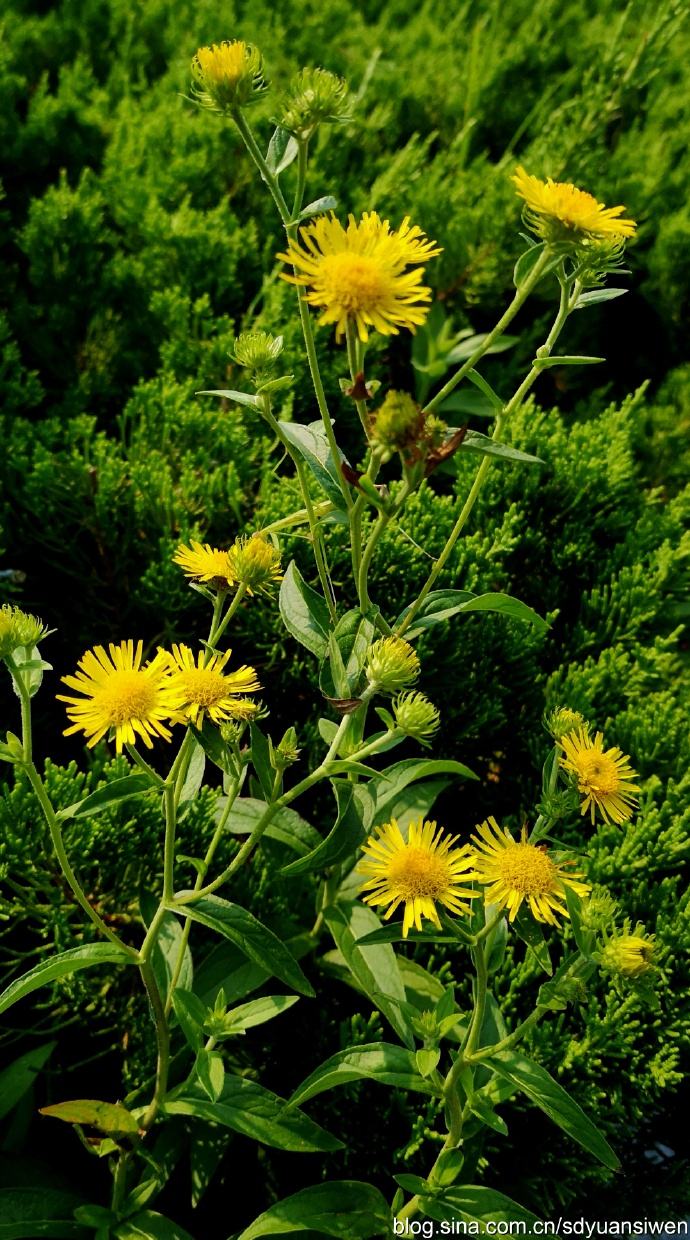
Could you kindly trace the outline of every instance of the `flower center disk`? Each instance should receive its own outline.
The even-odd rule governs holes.
[[[369,309],[378,305],[390,290],[379,263],[365,255],[355,255],[344,252],[324,257],[321,266],[321,276],[325,295],[338,301],[342,306],[351,310]]]
[[[554,890],[554,881],[557,876],[556,868],[546,852],[534,845],[526,843],[517,843],[505,849],[496,861],[496,869],[507,886],[525,895],[543,894]]]
[[[107,683],[94,694],[94,704],[108,715],[113,724],[121,724],[133,719],[148,715],[156,704],[156,684],[149,676],[137,670],[127,671],[112,672]]]

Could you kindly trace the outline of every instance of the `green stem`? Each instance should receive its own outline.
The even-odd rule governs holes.
[[[368,574],[378,541],[390,522],[396,518],[402,510],[410,493],[410,482],[406,479],[402,484],[393,509],[389,511],[381,511],[379,515],[367,542],[362,556],[358,581],[358,590],[361,610],[366,614],[371,605],[368,590]]]
[[[524,1036],[539,1020],[545,1009],[537,1008],[524,1020],[517,1026],[513,1032],[492,1046],[470,1053],[466,1052],[465,1057],[468,1063],[473,1065],[491,1057],[501,1051],[510,1049],[520,1041]]]
[[[166,1094],[170,1056],[170,1036],[162,998],[149,960],[143,960],[140,965],[140,973],[150,1001],[156,1030],[157,1054],[156,1080],[152,1099],[140,1123],[140,1128],[145,1132],[149,1130],[155,1121]]]
[[[479,1040],[484,1019],[487,991],[488,974],[486,958],[483,943],[471,950],[476,972],[476,978],[473,1014],[465,1045],[463,1049],[463,1057],[466,1061],[473,1053]]]
[[[262,179],[267,186],[284,225],[288,224],[290,220],[290,214],[277,179],[268,169],[266,162],[243,113],[238,108],[233,114],[233,119],[252,159],[256,166]]]
[[[299,140],[298,149],[297,181],[292,210],[292,220],[296,221],[302,207],[306,180],[308,148],[308,141]]]
[[[361,359],[356,327],[352,320],[348,317],[346,327],[346,339],[349,368],[353,386],[356,382],[357,376],[362,373]],[[356,398],[354,402],[364,432],[365,443],[369,444],[369,422],[366,401]]]
[[[240,606],[247,592],[247,586],[244,584],[240,584],[225,615],[211,631],[208,641],[208,646],[215,646],[227,628]],[[209,661],[211,656],[207,651],[207,661]],[[223,597],[225,596],[221,596],[221,604]]]

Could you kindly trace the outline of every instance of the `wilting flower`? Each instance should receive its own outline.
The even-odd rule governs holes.
[[[607,938],[600,955],[600,962],[603,968],[616,975],[632,979],[637,979],[650,972],[654,966],[655,947],[652,935],[647,937],[643,927],[639,922],[632,933],[630,925],[627,921],[623,933]]]
[[[193,85],[192,92],[197,102],[207,109],[222,113],[236,109],[257,99],[266,89],[262,71],[262,57],[258,49],[240,40],[232,40],[199,48],[192,62]]]
[[[4,659],[10,657],[17,649],[25,647],[31,650],[51,631],[38,618],[11,604],[4,604],[0,609],[0,658]]]
[[[494,818],[490,818],[476,828],[480,835],[472,837],[475,847],[473,858],[477,880],[486,886],[485,902],[505,908],[512,923],[525,900],[536,920],[553,925],[558,924],[558,916],[568,916],[565,904],[566,887],[579,895],[586,895],[591,888],[580,880],[581,874],[567,871],[564,864],[556,862],[545,846],[528,843],[527,829],[523,827],[520,840],[516,841],[507,829],[499,827]]]
[[[346,81],[323,68],[304,68],[291,83],[289,92],[284,101],[280,119],[281,125],[303,141],[307,141],[320,124],[342,122],[348,119],[348,90]]]
[[[609,208],[598,202],[593,196],[570,183],[555,182],[551,177],[544,181],[528,173],[520,165],[512,178],[518,194],[525,202],[525,215],[530,228],[544,240],[552,242],[580,242],[605,241],[618,242],[632,236],[637,228],[633,220],[619,218],[626,208],[621,205]]]
[[[166,664],[159,656],[142,666],[142,643],[129,640],[109,645],[108,654],[100,645],[86,652],[79,661],[77,674],[62,677],[63,683],[84,696],[78,697],[58,695],[58,700],[67,703],[67,714],[72,724],[63,733],[68,735],[81,731],[88,737],[87,746],[92,747],[113,729],[115,735],[116,749],[119,754],[125,744],[135,744],[138,735],[148,748],[152,748],[152,738],[158,736],[170,741],[171,733],[166,724],[182,720],[174,706]]]
[[[395,692],[405,688],[415,680],[420,670],[419,659],[413,647],[401,637],[387,636],[379,639],[370,646],[367,654],[366,673],[369,682],[384,691]]]
[[[440,724],[440,715],[438,710],[424,694],[418,691],[410,690],[399,694],[394,700],[392,704],[393,713],[396,725],[402,732],[423,744],[428,744],[429,740],[436,732]]]
[[[559,741],[565,736],[576,730],[588,730],[589,726],[583,715],[579,712],[566,707],[557,707],[546,716],[545,723],[547,728],[554,740]]]
[[[440,903],[455,915],[470,913],[470,907],[465,901],[473,899],[476,893],[460,884],[471,880],[473,864],[468,848],[453,848],[457,836],[448,836],[433,822],[420,820],[409,825],[407,841],[395,820],[380,827],[369,838],[363,847],[365,857],[356,868],[366,879],[362,888],[364,902],[374,906],[388,906],[384,919],[390,918],[400,904],[404,903],[403,937],[407,937],[410,927],[422,928],[421,919],[425,918],[441,928],[436,904]]]
[[[371,421],[370,438],[377,447],[383,459],[388,461],[395,451],[404,452],[417,446],[425,431],[425,421],[420,407],[408,393],[393,390],[388,392],[380,407],[372,416]]]
[[[231,570],[228,552],[190,539],[190,545],[180,544],[173,557],[173,561],[182,567],[186,575],[198,581],[205,583],[218,590],[227,590],[237,583]]]
[[[296,269],[296,275],[283,274],[284,279],[308,289],[305,300],[322,310],[319,322],[335,325],[337,339],[341,338],[349,322],[355,326],[360,339],[366,342],[370,327],[384,335],[396,334],[401,327],[412,331],[425,320],[432,291],[422,284],[423,271],[421,265],[442,251],[416,226],[410,226],[407,216],[396,231],[375,212],[365,213],[359,222],[350,214],[347,229],[332,215],[320,217],[313,223],[300,229],[300,240],[290,240],[287,252],[277,256]]]
[[[229,720],[253,718],[257,711],[257,705],[239,695],[257,692],[261,688],[254,668],[244,665],[231,672],[225,671],[231,652],[209,655],[199,651],[195,662],[193,651],[185,645],[173,644],[171,653],[161,650],[160,657],[170,673],[170,700],[175,710],[195,724],[204,713],[216,724]]]
[[[576,779],[578,790],[583,796],[581,811],[582,815],[590,811],[592,824],[598,808],[604,821],[621,824],[630,819],[638,799],[635,795],[640,789],[634,781],[637,773],[630,767],[630,759],[617,746],[604,750],[603,743],[603,734],[598,731],[593,739],[586,729],[582,728],[565,736],[558,742],[565,756],[560,759],[561,767],[572,774]]]
[[[270,541],[258,532],[249,536],[239,536],[227,553],[232,577],[235,583],[245,586],[250,595],[256,592],[269,593],[282,578],[280,553]]]

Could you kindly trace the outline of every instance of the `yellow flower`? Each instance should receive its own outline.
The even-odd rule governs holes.
[[[514,920],[522,904],[526,899],[535,920],[554,925],[558,924],[558,916],[568,916],[565,904],[565,891],[567,886],[580,895],[586,895],[590,889],[588,885],[579,881],[580,874],[567,872],[564,866],[553,860],[546,847],[529,843],[527,839],[527,828],[523,827],[520,841],[516,842],[507,829],[499,827],[494,818],[490,818],[476,828],[480,835],[471,837],[476,846],[473,857],[477,880],[486,886],[485,899],[486,903],[499,905],[507,910],[510,922]]]
[[[394,692],[405,688],[415,680],[420,670],[419,659],[413,647],[405,639],[392,635],[379,639],[370,646],[367,652],[366,673],[369,682],[384,691]]]
[[[633,220],[619,218],[626,208],[621,206],[607,208],[587,192],[579,189],[570,183],[555,182],[551,177],[544,181],[528,173],[520,165],[512,178],[518,194],[526,202],[526,212],[531,228],[546,241],[620,241],[633,235],[637,226]]]
[[[199,581],[206,583],[219,590],[226,590],[236,584],[236,579],[232,572],[227,551],[211,547],[209,544],[202,544],[194,540],[190,540],[190,545],[180,544],[173,557],[173,561],[181,566],[186,575]]]
[[[281,277],[307,289],[306,301],[322,310],[319,323],[335,324],[337,340],[341,338],[349,322],[354,324],[361,340],[366,341],[370,327],[384,335],[396,334],[401,327],[413,332],[426,318],[432,291],[421,283],[423,274],[421,265],[442,251],[416,226],[411,226],[406,216],[398,230],[394,230],[374,212],[365,213],[359,222],[350,214],[346,229],[333,215],[323,216],[300,230],[300,241],[290,240],[287,252],[277,256],[296,269],[295,274]]]
[[[455,915],[469,913],[470,908],[464,901],[475,898],[476,893],[460,885],[472,878],[472,858],[468,848],[453,848],[457,836],[448,836],[432,822],[420,820],[409,825],[407,841],[403,836],[396,820],[379,827],[362,848],[366,855],[356,869],[366,878],[362,888],[364,902],[374,906],[388,905],[384,919],[390,918],[400,904],[404,903],[403,937],[407,937],[410,928],[422,929],[421,919],[425,918],[441,928],[435,903],[440,903]]]
[[[650,971],[653,967],[655,949],[652,937],[645,936],[643,927],[638,925],[634,934],[627,933],[610,938],[603,948],[601,955],[601,963],[608,971],[623,977],[638,978]]]
[[[172,654],[160,649],[159,655],[170,673],[170,696],[174,709],[195,724],[201,714],[206,713],[215,724],[232,719],[245,719],[253,717],[257,709],[256,704],[237,695],[255,692],[261,688],[254,668],[245,665],[226,675],[224,669],[231,655],[230,651],[209,656],[204,652],[199,652],[195,663],[193,651],[185,645],[173,644]]]
[[[261,53],[255,47],[240,40],[232,40],[199,48],[192,62],[192,72],[194,79],[192,91],[197,101],[211,111],[224,112],[254,101],[266,88],[263,77]]]
[[[236,583],[244,585],[251,596],[256,591],[270,593],[272,589],[282,578],[280,553],[269,540],[258,532],[249,537],[243,536],[237,538],[227,553],[231,576]]]
[[[131,640],[109,645],[109,654],[100,645],[86,652],[78,663],[78,672],[73,676],[62,677],[63,683],[85,696],[78,698],[58,694],[58,700],[67,703],[67,713],[72,725],[63,732],[66,736],[82,730],[88,738],[88,747],[92,747],[110,731],[114,729],[117,753],[121,752],[124,744],[135,744],[138,735],[148,748],[152,747],[152,737],[159,736],[168,741],[172,736],[166,722],[179,722],[181,718],[172,702],[166,666],[159,656],[142,667],[142,641],[135,644]]]
[[[630,767],[630,759],[617,746],[603,750],[603,734],[598,731],[593,739],[585,728],[562,737],[559,744],[565,756],[560,758],[561,767],[575,776],[579,792],[584,796],[581,809],[582,816],[589,810],[594,824],[596,810],[599,810],[604,821],[621,824],[630,819],[637,802],[635,794],[641,789],[633,782],[637,773]]]

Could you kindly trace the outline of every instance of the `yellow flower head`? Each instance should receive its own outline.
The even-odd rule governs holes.
[[[202,544],[194,540],[190,540],[190,545],[180,544],[173,557],[173,561],[182,567],[188,577],[207,584],[218,590],[227,590],[237,583],[232,571],[227,551],[211,547],[209,544]]]
[[[384,919],[390,918],[400,904],[404,903],[403,937],[407,937],[410,928],[422,929],[421,919],[426,918],[440,929],[440,922],[436,906],[437,901],[455,915],[470,913],[470,907],[465,901],[475,898],[476,893],[460,885],[472,879],[473,862],[468,847],[453,848],[457,837],[444,835],[434,822],[420,820],[409,825],[407,841],[395,820],[380,827],[369,838],[363,847],[365,856],[356,869],[366,878],[362,888],[364,902],[374,906],[388,906]]]
[[[473,856],[477,880],[486,886],[485,901],[506,909],[512,923],[526,899],[535,920],[557,926],[559,916],[568,916],[565,904],[565,891],[568,886],[579,895],[586,895],[590,889],[588,885],[577,880],[582,876],[577,873],[568,873],[564,866],[555,861],[544,846],[528,843],[526,827],[522,831],[520,841],[516,843],[508,829],[499,827],[494,818],[490,818],[476,828],[480,835],[472,837],[476,847]]]
[[[393,692],[404,689],[416,679],[420,670],[419,659],[413,647],[402,638],[393,635],[380,638],[370,646],[367,653],[366,674],[369,682],[384,691]]]
[[[79,661],[77,674],[61,678],[67,686],[84,696],[78,697],[59,695],[57,699],[67,703],[67,714],[71,724],[63,733],[68,735],[81,731],[89,738],[87,742],[89,749],[114,729],[117,753],[121,752],[124,744],[135,744],[138,735],[148,748],[152,747],[152,738],[158,735],[168,741],[172,735],[166,723],[182,720],[173,703],[166,666],[159,656],[142,667],[142,641],[135,644],[130,640],[110,645],[108,654],[100,645],[86,652]]]
[[[578,790],[583,796],[581,811],[582,815],[590,811],[593,824],[597,808],[604,821],[620,825],[631,818],[638,799],[634,794],[640,791],[639,786],[633,782],[637,773],[630,767],[630,759],[617,746],[604,750],[603,743],[603,734],[598,731],[593,739],[584,727],[563,737],[558,743],[565,754],[560,760],[561,767],[572,774],[576,779]]]
[[[601,954],[601,965],[610,972],[619,976],[636,979],[651,971],[654,966],[655,947],[652,936],[646,937],[642,926],[637,925],[635,933],[626,933],[612,937],[606,942]]]
[[[519,196],[525,201],[527,220],[533,231],[546,241],[573,241],[580,242],[603,241],[620,242],[633,235],[637,224],[632,220],[619,218],[626,208],[622,206],[607,208],[587,192],[579,189],[570,183],[555,182],[551,177],[544,181],[528,173],[520,165],[512,178]]]
[[[225,112],[252,102],[266,90],[262,72],[262,57],[258,49],[240,40],[232,40],[199,48],[192,62],[193,83],[192,88],[193,95],[203,107],[216,112]]]
[[[405,217],[399,229],[394,230],[374,212],[365,213],[359,222],[350,214],[346,229],[333,215],[323,216],[300,230],[300,241],[290,240],[287,252],[277,256],[295,268],[295,275],[282,274],[284,279],[308,289],[305,300],[322,310],[319,322],[335,325],[337,339],[341,338],[349,322],[355,326],[360,339],[366,341],[371,328],[385,335],[396,334],[401,327],[412,331],[425,320],[432,291],[422,284],[422,264],[442,251]]]
[[[209,656],[204,652],[198,652],[196,662],[192,650],[185,645],[173,644],[172,654],[160,649],[160,658],[170,673],[170,698],[175,710],[194,723],[205,713],[216,724],[230,720],[252,718],[257,709],[256,704],[238,695],[256,692],[261,688],[254,668],[245,665],[230,673],[225,673],[224,669],[231,655],[230,651]]]
[[[280,553],[269,540],[258,532],[249,537],[243,536],[237,538],[228,553],[228,558],[231,575],[236,583],[246,586],[247,592],[251,595],[255,592],[271,593],[272,589],[282,579]]]

